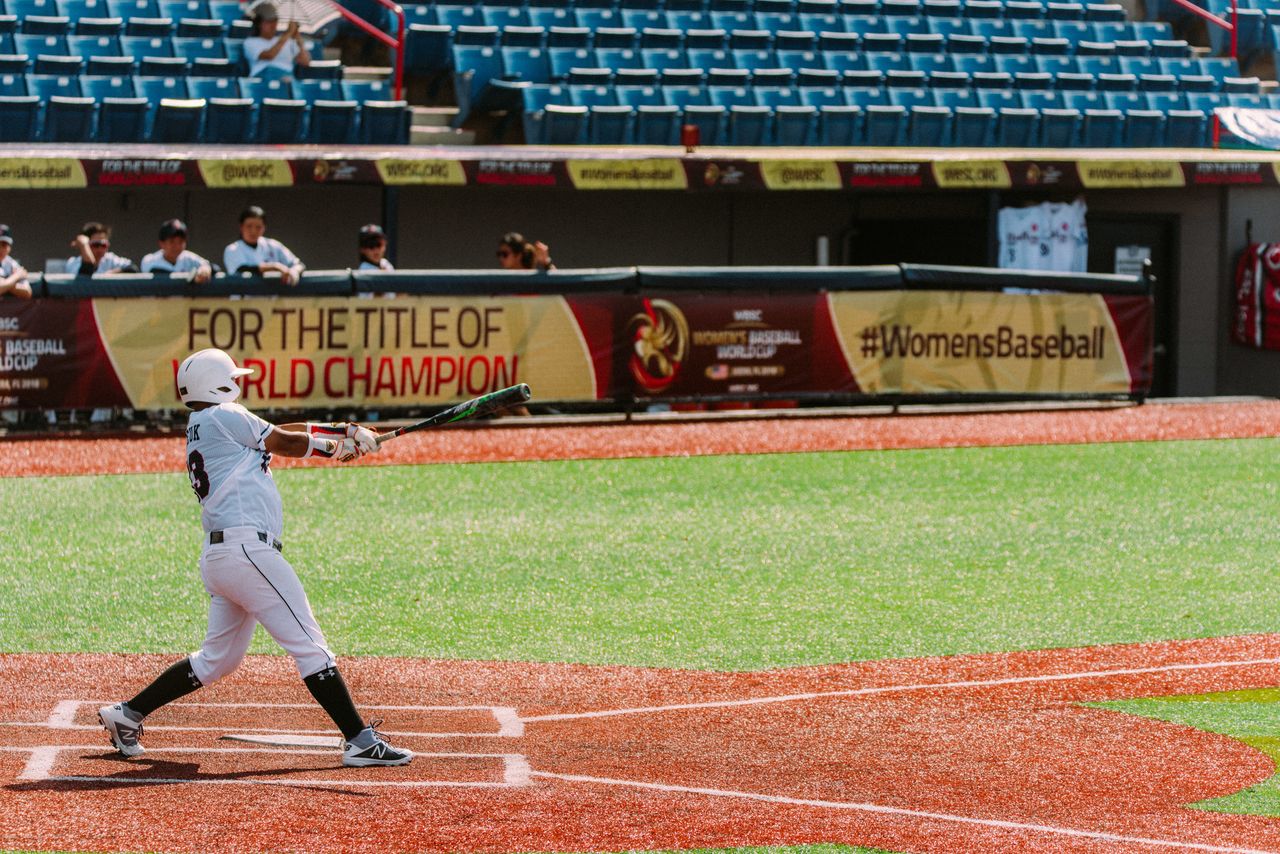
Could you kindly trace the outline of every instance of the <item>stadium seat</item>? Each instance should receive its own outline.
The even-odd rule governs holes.
[[[588,48],[591,44],[591,31],[585,28],[573,26],[554,26],[547,29],[546,48]]]
[[[542,26],[548,30],[558,27],[568,27],[579,28],[571,7],[564,7],[547,8],[534,6],[529,8],[530,25],[537,26]],[[443,24],[447,21],[441,20],[437,22]]]
[[[865,121],[866,144],[870,146],[890,147],[904,144],[907,121],[907,109],[901,106],[871,104],[864,107]]]
[[[361,105],[360,142],[367,144],[400,145],[406,144],[409,139],[409,112],[407,103],[402,100],[397,101],[366,101]]]
[[[718,105],[689,103],[684,106],[683,119],[684,123],[698,128],[700,145],[722,145],[726,135],[725,128],[727,121],[727,111],[725,107]]]
[[[85,96],[93,98],[98,101],[108,97],[117,98],[132,98],[136,96],[131,77],[117,75],[108,77],[84,76],[81,80],[82,91]]]
[[[449,67],[452,38],[452,28],[446,25],[426,25],[414,23],[407,27],[405,37],[405,70],[410,73],[427,75],[442,71]]]
[[[636,111],[633,138],[635,143],[641,145],[674,145],[679,142],[681,118],[681,111],[679,107],[669,105],[649,104],[642,104],[635,107]]]
[[[7,0],[6,5],[7,12],[21,19],[31,16],[43,16],[48,17],[59,16],[63,14],[56,0]]]
[[[168,18],[135,17],[125,18],[125,35],[141,38],[167,38],[173,33],[173,21]]]
[[[1080,137],[1081,115],[1078,110],[1070,108],[1047,108],[1040,110],[1040,145],[1049,148],[1066,148],[1078,146]]]
[[[38,55],[33,65],[33,73],[40,75],[56,76],[78,76],[83,73],[85,66],[85,61],[77,56],[54,56]]]
[[[121,18],[73,18],[74,34],[79,35],[95,35],[118,36],[124,32],[124,23]]]
[[[619,104],[638,108],[642,106],[666,106],[662,96],[661,90],[652,86],[633,86],[623,85],[613,87],[613,91],[618,100]]]
[[[145,56],[138,59],[138,72],[140,76],[149,77],[186,77],[190,69],[190,64],[186,59],[178,57]]]
[[[1025,108],[999,108],[997,112],[996,128],[995,132],[996,144],[1002,147],[1025,148],[1038,146],[1039,136],[1039,111]]]
[[[542,48],[546,40],[546,31],[544,27],[518,26],[507,26],[502,29],[499,40],[501,47]]]
[[[144,57],[174,57],[173,45],[171,40],[166,37],[124,35],[119,38],[122,55],[140,59]]]
[[[0,142],[35,142],[38,138],[40,111],[42,99],[37,95],[0,94]],[[12,91],[6,86],[2,91],[7,92]],[[0,84],[4,80],[0,76]]]
[[[500,49],[503,77],[510,80],[518,80],[530,83],[547,83],[553,78],[547,52],[539,48],[510,47]]]
[[[1120,111],[1111,109],[1090,109],[1084,111],[1080,132],[1080,141],[1083,146],[1093,148],[1103,148],[1120,147],[1124,146],[1125,124],[1125,117]]]
[[[32,63],[25,54],[8,54],[0,56],[0,75],[22,75],[29,72]],[[0,85],[0,93],[9,94],[9,90]]]
[[[122,56],[123,52],[118,37],[114,36],[72,35],[67,38],[68,48],[71,55],[79,57],[102,56]]]
[[[740,146],[765,146],[771,144],[771,127],[773,116],[773,108],[746,104],[733,104],[728,107],[727,143],[731,145]]]
[[[817,133],[818,108],[814,106],[780,104],[773,107],[774,115],[773,139],[775,145],[794,147],[808,146],[816,143]]]
[[[1165,144],[1170,147],[1189,148],[1209,148],[1208,130],[1211,123],[1206,114],[1198,110],[1171,110],[1166,115]]]
[[[146,125],[151,106],[149,101],[142,97],[98,97],[99,110],[96,140],[100,142],[124,143],[129,142],[140,142],[146,140]]]
[[[323,144],[348,144],[354,142],[358,124],[358,103],[350,100],[330,100],[320,99],[311,103],[308,136],[308,142]]]
[[[454,60],[452,73],[455,93],[459,111],[454,124],[459,127],[475,107],[483,107],[490,86],[490,81],[502,74],[502,58],[495,48],[487,47],[459,46],[455,45],[452,50]]]
[[[600,104],[589,108],[587,143],[595,145],[624,145],[631,143],[632,133],[632,122],[635,110],[629,106]]]
[[[20,33],[13,36],[14,44],[14,53],[35,57],[43,55],[66,56],[70,55],[67,41],[65,36],[57,36],[35,35]]]
[[[58,4],[60,14],[67,16],[74,22],[84,18],[103,19],[112,17],[111,9],[105,0],[61,0]]]
[[[177,18],[176,37],[181,38],[212,39],[223,40],[225,26],[220,20],[212,19]]]
[[[198,142],[206,103],[201,99],[170,99],[166,98],[161,100],[156,107],[151,129],[150,138],[152,142],[175,143],[191,143]]]
[[[46,103],[44,126],[42,137],[46,142],[88,142],[94,137],[95,103],[92,98],[55,95],[49,98]]]
[[[137,62],[132,57],[112,56],[108,57],[90,56],[87,60],[85,74],[92,76],[98,76],[135,75],[137,68]]]
[[[305,118],[308,105],[306,101],[301,99],[280,99],[268,97],[258,102],[257,117],[257,137],[260,142],[278,144],[298,143],[304,140]]]
[[[326,79],[318,80],[295,80],[293,88],[294,96],[309,103],[313,103],[318,100],[345,100],[340,82]]]
[[[20,32],[35,35],[48,35],[65,36],[71,34],[72,26],[70,19],[64,16],[37,16],[33,15],[20,20]]]
[[[545,106],[540,143],[551,145],[565,145],[580,144],[585,140],[589,110],[587,107],[552,103]]]
[[[1123,146],[1134,148],[1150,148],[1163,146],[1165,137],[1164,130],[1165,114],[1154,110],[1132,110],[1125,113]]]
[[[344,69],[340,60],[313,60],[308,66],[295,66],[295,78],[300,79],[320,79],[341,80],[344,74]]]
[[[79,76],[55,75],[33,75],[26,75],[27,94],[37,95],[45,101],[54,96],[75,98],[83,95]]]
[[[202,77],[192,76],[187,79],[189,97],[203,99],[207,102],[215,98],[226,99],[239,99],[242,95],[238,79],[233,77]]]
[[[906,145],[921,147],[939,147],[949,145],[951,140],[952,112],[949,108],[919,105],[910,108],[907,116]]]
[[[532,25],[526,7],[500,6],[489,4],[480,7],[481,24],[501,29],[507,27],[527,27]]]
[[[995,137],[996,111],[988,107],[978,107],[960,106],[952,108],[953,119],[952,130],[952,144],[961,147],[983,147],[992,145]]]
[[[191,60],[189,64],[188,75],[193,78],[203,77],[226,78],[234,79],[240,74],[241,68],[239,64],[228,59],[199,57]]]
[[[603,48],[634,49],[638,47],[638,34],[634,29],[625,27],[602,27],[595,30],[593,45],[598,50]]]
[[[117,17],[127,20],[131,18],[159,18],[160,14],[157,0],[107,0],[108,8],[112,17]]]

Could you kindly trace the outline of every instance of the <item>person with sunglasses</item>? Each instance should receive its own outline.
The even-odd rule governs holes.
[[[396,269],[385,256],[387,248],[387,239],[384,231],[379,225],[370,223],[361,227],[358,234],[359,270],[375,270],[390,271]]]
[[[511,232],[501,236],[496,254],[499,264],[503,269],[514,270],[533,270],[548,271],[556,269],[551,259],[548,245],[540,241],[527,241],[521,233]]]
[[[74,275],[98,275],[139,272],[131,259],[117,255],[110,251],[110,227],[98,222],[88,222],[70,244],[72,248],[77,250],[79,254],[68,259],[64,272]]]

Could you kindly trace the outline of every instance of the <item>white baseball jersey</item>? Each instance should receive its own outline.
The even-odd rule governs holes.
[[[0,261],[0,278],[7,278],[13,274],[20,264],[11,254]],[[26,278],[22,281],[28,281]]]
[[[1087,272],[1088,242],[1086,219],[1086,205],[1082,198],[1070,203],[1047,203],[1021,208],[1002,208],[997,216],[1000,241],[999,267],[1006,268],[1068,272]]]
[[[206,532],[246,526],[281,538],[283,528],[281,499],[270,470],[270,456],[264,443],[273,426],[237,403],[224,403],[191,413],[187,430],[187,464],[192,486],[202,506],[202,524]]]
[[[133,266],[132,260],[108,251],[97,264],[94,274],[104,274]],[[82,257],[75,256],[67,260],[64,272],[71,275],[79,274],[82,266]]]
[[[1043,213],[1039,206],[1020,208],[1001,208],[998,213],[999,251],[999,267],[1009,269],[1024,269],[1029,270],[1044,269],[1041,253],[1044,249],[1043,232],[1045,223]]]
[[[164,257],[162,249],[144,256],[142,260],[140,268],[142,272],[191,272],[199,270],[203,266],[209,266],[209,262],[197,254],[188,250],[183,250],[175,261],[171,263]]]
[[[270,471],[270,455],[264,444],[273,426],[236,403],[224,403],[191,413],[187,430],[187,461],[189,478],[203,509],[204,544],[200,560],[201,579],[211,599],[204,645],[190,657],[192,669],[203,685],[211,684],[235,670],[247,651],[258,623],[292,656],[303,679],[335,665],[335,659],[316,620],[297,574],[278,548],[282,524],[281,499]]]
[[[257,267],[270,262],[282,263],[290,267],[300,264],[299,259],[286,247],[278,241],[267,237],[261,237],[255,246],[251,246],[241,239],[229,245],[224,249],[224,269],[229,274],[238,273],[242,267]]]

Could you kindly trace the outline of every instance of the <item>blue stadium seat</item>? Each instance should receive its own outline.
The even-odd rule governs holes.
[[[61,0],[58,4],[60,14],[64,15],[75,21],[86,18],[97,19],[104,19],[113,17],[111,10],[106,0]]]
[[[1077,21],[1083,19],[1085,12],[1082,4],[1071,2],[1055,2],[1051,0],[1046,5],[1046,18],[1051,20],[1068,21]]]
[[[233,77],[204,77],[190,76],[188,82],[189,97],[203,99],[210,103],[213,99],[240,99],[242,95],[238,79]]]
[[[1079,144],[1082,117],[1078,110],[1066,108],[1046,108],[1040,110],[1040,143],[1043,147],[1054,148],[1069,148]]]
[[[123,56],[120,40],[115,36],[71,35],[67,39],[68,49],[72,55],[80,57],[101,56]]]
[[[684,31],[684,46],[686,50],[700,50],[723,51],[728,49],[728,34],[723,30],[713,28],[702,30],[697,29]]]
[[[756,102],[753,92],[746,87],[738,87],[709,85],[706,89],[708,102],[713,105],[718,105],[728,108],[735,105],[754,106]]]
[[[222,40],[209,38],[202,39],[194,38],[183,38],[177,37],[172,40],[175,56],[182,57],[190,60],[198,57],[205,58],[226,58],[226,52]]]
[[[620,26],[622,22],[619,13],[612,9],[590,8],[579,8],[574,9],[574,17],[577,26],[584,27],[594,31],[604,27],[615,27]]]
[[[801,103],[819,108],[826,106],[848,106],[848,101],[842,89],[834,87],[826,88],[798,88],[798,95]]]
[[[970,0],[962,7],[962,12],[968,19],[991,19],[1002,18],[1004,10],[1003,5],[999,0]]]
[[[125,35],[137,37],[160,38],[167,38],[171,36],[174,28],[172,19],[162,17],[158,18],[140,17],[134,16],[125,19]]]
[[[600,104],[588,108],[587,143],[595,145],[624,145],[631,143],[633,132],[632,124],[634,119],[635,110],[629,106]]]
[[[846,87],[844,91],[847,104],[865,108],[874,105],[888,105],[888,99],[885,88],[852,88]]]
[[[907,121],[907,110],[900,106],[871,104],[864,107],[866,119],[866,144],[871,146],[890,147],[904,144]]]
[[[975,92],[970,89],[944,89],[932,88],[935,103],[939,106],[944,106],[954,110],[960,107],[976,108],[980,106]]]
[[[971,75],[973,82],[973,87],[976,92],[995,90],[1000,91],[1012,90],[1014,86],[1014,79],[1010,74],[1003,72],[976,72]]]
[[[57,0],[6,0],[6,11],[20,19],[32,16],[55,17],[63,15]]]
[[[321,99],[310,104],[307,140],[312,143],[323,144],[348,144],[354,142],[358,124],[358,103],[350,100],[329,100]]]
[[[696,104],[690,103],[685,106],[683,112],[683,120],[685,124],[692,125],[698,129],[700,145],[719,145],[724,143],[726,137],[727,111],[725,107],[717,105]]]
[[[39,122],[42,99],[37,95],[6,94],[12,90],[6,86],[2,90],[5,94],[0,94],[0,142],[32,142],[38,139]],[[4,77],[0,77],[1,85]]]
[[[364,102],[361,107],[360,142],[367,144],[400,145],[407,144],[409,139],[409,115],[408,104],[402,100],[396,101],[372,101]]]
[[[1100,91],[1117,92],[1135,92],[1138,87],[1138,80],[1134,75],[1126,74],[1104,74],[1097,75],[1097,87]]]
[[[243,6],[238,0],[208,0],[209,12],[208,17],[221,20],[225,25],[229,25],[238,20],[244,20]]]
[[[213,19],[177,18],[176,36],[180,38],[223,39],[225,26],[220,20]]]
[[[709,21],[707,25],[711,28],[720,29],[730,32],[734,30],[755,30],[760,29],[757,25],[754,14],[747,11],[723,11],[711,10],[709,14]]]
[[[635,143],[641,145],[673,145],[679,142],[682,113],[681,108],[670,105],[642,104],[635,107],[636,112],[633,137]]]
[[[661,89],[651,86],[639,86],[621,85],[613,87],[613,91],[617,98],[619,104],[637,108],[641,106],[666,106],[663,98]]]
[[[845,147],[863,145],[865,141],[865,127],[862,107],[854,106],[828,105],[819,108],[818,138],[820,145]]]
[[[917,105],[910,108],[907,116],[906,145],[921,147],[938,147],[950,145],[951,140],[952,112],[949,108],[923,105]]]
[[[492,47],[498,45],[499,32],[497,28],[484,25],[464,25],[455,27],[453,31],[453,46]]]
[[[49,76],[78,76],[83,73],[85,66],[85,60],[77,56],[56,56],[38,55],[32,67],[32,73]]]
[[[1083,146],[1093,148],[1122,147],[1125,143],[1125,117],[1120,111],[1111,109],[1089,109],[1084,111],[1080,129],[1080,141]]]
[[[522,7],[504,6],[496,6],[491,4],[480,7],[481,24],[488,26],[496,27],[500,29],[507,27],[528,27],[532,25],[527,9]]]
[[[304,141],[305,119],[308,106],[304,99],[279,99],[267,97],[258,102],[257,117],[257,141],[276,144],[298,143]]]
[[[499,77],[503,74],[501,56],[496,49],[490,47],[456,46],[452,48],[453,60],[453,83],[459,111],[454,123],[459,127],[475,107],[483,107],[492,79]]]
[[[642,49],[682,49],[684,40],[684,34],[678,30],[656,27],[646,27],[641,30],[640,45]]]
[[[190,64],[186,59],[178,57],[148,56],[143,56],[138,61],[139,76],[153,77],[186,76],[190,69]]]
[[[999,108],[997,112],[997,117],[995,134],[996,144],[1001,147],[1022,148],[1037,147],[1039,139],[1039,111],[1025,108]]]
[[[46,100],[44,127],[42,137],[46,142],[87,142],[93,138],[95,117],[95,103],[92,98],[55,95]]]
[[[20,32],[35,35],[51,35],[66,36],[72,32],[71,20],[64,16],[29,16],[20,20]]]
[[[568,106],[573,104],[573,98],[569,87],[560,85],[534,84],[521,89],[522,110],[521,115],[525,144],[545,144],[546,107],[551,104]]]
[[[801,53],[812,53],[818,49],[818,35],[816,31],[802,30],[783,30],[774,32],[773,48],[774,52]]]
[[[551,70],[552,79],[565,79],[572,68],[582,68],[601,67],[594,53],[591,49],[579,48],[548,48],[547,54]]]
[[[193,78],[202,77],[229,78],[237,78],[241,72],[241,66],[229,59],[198,57],[190,61],[188,75]]]
[[[318,100],[332,100],[337,101],[346,100],[340,81],[326,80],[296,80],[293,87],[294,95],[310,104]]]
[[[1133,148],[1150,148],[1163,146],[1165,142],[1165,114],[1154,110],[1130,110],[1125,115],[1123,146]]]
[[[539,48],[510,47],[500,49],[504,78],[532,83],[547,83],[553,78],[547,52]]]
[[[172,99],[164,98],[156,106],[151,126],[150,138],[151,142],[174,143],[193,143],[199,141],[206,103],[200,99]]]
[[[591,44],[591,30],[574,26],[553,26],[548,29],[546,43],[547,48],[589,48]]]
[[[177,21],[183,18],[202,19],[207,19],[212,17],[210,8],[207,0],[157,0],[158,12],[160,17],[167,17]]]
[[[782,146],[799,147],[816,144],[818,110],[815,106],[780,104],[773,107],[774,124],[772,133],[774,144]]]
[[[407,27],[405,37],[405,68],[408,72],[426,75],[445,70],[449,66],[450,58],[449,50],[452,43],[452,28],[446,25],[427,25],[414,23]]]
[[[137,94],[148,99],[153,106],[157,106],[162,99],[179,100],[185,100],[189,98],[186,78],[173,76],[169,77],[156,77],[138,76],[133,79],[134,87]]]
[[[904,44],[904,51],[909,54],[942,54],[947,49],[946,41],[943,35],[932,33],[913,33],[906,36]]]
[[[549,7],[529,7],[529,20],[531,26],[542,26],[549,31],[557,27],[566,27],[579,28],[577,21],[572,8],[567,6],[550,8]],[[447,21],[441,20],[437,22],[446,25]]]
[[[1187,148],[1209,148],[1209,135],[1210,119],[1204,112],[1197,110],[1180,110],[1170,110],[1166,115],[1165,144],[1170,147]]]
[[[1089,41],[1094,37],[1094,31],[1092,25],[1080,20],[1055,20],[1052,27],[1054,34],[1057,38],[1064,39],[1074,45],[1078,45],[1081,41]]]
[[[465,26],[485,26],[483,15],[483,7],[479,5],[435,5],[435,23],[453,28]]]
[[[638,34],[634,29],[623,27],[602,27],[595,30],[594,35],[593,46],[598,50],[603,48],[634,49],[638,47]]]
[[[930,90],[923,88],[889,88],[886,93],[889,104],[903,106],[909,110],[915,106],[936,106],[936,101],[934,95]]]
[[[639,31],[650,28],[664,30],[671,28],[666,13],[656,8],[620,8],[621,26],[629,27]]]
[[[26,76],[26,82],[27,94],[37,95],[45,101],[54,96],[75,98],[83,95],[79,76],[57,75],[38,75],[32,74]]]
[[[981,107],[960,106],[952,108],[953,120],[952,144],[961,147],[983,147],[992,145],[995,137],[996,113],[991,107]]]
[[[119,38],[123,55],[140,59],[144,57],[175,57],[172,41],[166,37],[156,37],[124,35]]]
[[[150,103],[145,97],[112,97],[98,98],[98,121],[95,139],[99,142],[122,143],[145,141],[147,120],[151,107]]]
[[[841,74],[835,70],[814,68],[801,68],[796,72],[795,85],[802,88],[827,88],[840,85]]]
[[[819,31],[819,50],[828,55],[836,53],[854,55],[861,49],[861,34],[853,32]]]
[[[1005,70],[996,66],[994,58],[990,56],[968,55],[950,57],[953,70],[964,73],[971,74],[982,72],[991,73]],[[1030,60],[1023,56],[1024,64],[1031,65]]]
[[[562,145],[581,144],[585,140],[589,109],[581,106],[557,104],[546,105],[541,143],[551,145]]]
[[[116,37],[122,34],[124,30],[124,23],[121,18],[73,18],[75,35],[99,35]]]
[[[157,0],[106,0],[112,17],[117,17],[127,20],[131,18],[157,18],[161,17]]]
[[[922,5],[920,0],[882,0],[881,7],[881,14],[885,16],[910,17],[919,17],[922,11]]]
[[[871,55],[880,54],[886,54],[896,56],[901,53],[904,39],[901,35],[895,34],[871,33],[863,33],[860,44],[862,50]]]
[[[41,55],[70,55],[66,36],[48,36],[25,34],[20,33],[13,36],[14,44],[14,54],[24,54],[30,57],[37,57]]]
[[[1060,91],[1092,91],[1096,81],[1094,75],[1080,73],[1062,72],[1057,75],[1054,85]]]
[[[85,96],[100,101],[107,97],[118,98],[132,98],[136,96],[131,77],[124,76],[112,76],[108,77],[90,76],[82,76],[81,81],[82,91]]]
[[[728,107],[728,144],[738,146],[766,146],[772,143],[771,133],[773,120],[773,108],[746,104],[733,104]]]
[[[0,56],[0,75],[21,75],[29,72],[32,63],[25,54],[6,54]],[[0,93],[9,94],[9,90],[0,85]]]
[[[135,75],[137,68],[137,62],[132,57],[112,56],[89,56],[86,62],[85,74],[92,76],[98,76]]]
[[[607,85],[614,77],[614,71],[608,67],[585,68],[574,67],[570,69],[564,81],[576,84]],[[632,71],[642,71],[642,69],[628,69]],[[648,81],[650,85],[656,81],[651,79]]]
[[[985,33],[975,31],[974,22],[964,18],[926,18],[928,31],[946,38],[952,35],[959,35],[974,36],[989,39],[990,37]]]

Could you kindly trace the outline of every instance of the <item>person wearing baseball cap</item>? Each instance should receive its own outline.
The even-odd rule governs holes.
[[[0,296],[8,294],[23,299],[29,299],[34,295],[28,279],[28,273],[15,258],[10,255],[13,243],[12,231],[8,225],[0,224]]]
[[[375,224],[366,224],[359,229],[358,242],[360,261],[357,270],[377,270],[390,271],[396,269],[385,256],[387,248],[387,239],[385,233],[381,227]]]
[[[173,275],[178,274],[188,274],[192,282],[201,284],[209,281],[212,275],[212,266],[209,261],[187,249],[187,225],[179,219],[169,219],[161,225],[158,238],[159,249],[145,256],[140,264],[142,272]]]
[[[250,76],[267,80],[278,79],[292,79],[295,65],[310,66],[311,57],[302,38],[297,21],[291,21],[283,33],[279,33],[279,12],[272,3],[264,2],[254,8],[252,17],[253,27],[252,34],[244,40],[244,54],[249,66]]]

